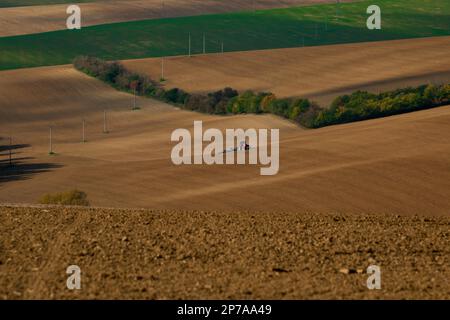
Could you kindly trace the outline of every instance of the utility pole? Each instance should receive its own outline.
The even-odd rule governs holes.
[[[189,33],[189,47],[188,51],[189,53],[189,57],[191,57],[191,33]]]
[[[82,122],[82,142],[84,143],[86,142],[85,135],[85,120],[83,117]]]
[[[340,1],[338,0],[336,2],[336,20],[340,19],[339,18],[339,5]]]
[[[224,44],[222,40],[221,47],[221,51],[223,55],[224,52]]]
[[[49,154],[51,155],[53,154],[52,141],[52,126],[50,126],[49,129]]]
[[[12,137],[10,134],[9,149],[9,164],[11,168],[12,165]]]
[[[161,57],[161,81],[164,81],[165,80],[164,75],[164,57]]]
[[[204,32],[203,35],[203,54],[206,54],[206,36]]]
[[[133,110],[136,110],[136,85],[134,88],[134,95],[133,106]]]
[[[104,116],[103,118],[104,122],[103,120],[104,124],[103,129],[103,133],[106,133],[104,134],[108,133],[107,128],[107,121],[106,114],[106,110],[104,110]]]

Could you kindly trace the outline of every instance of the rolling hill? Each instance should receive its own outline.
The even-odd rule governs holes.
[[[208,93],[229,86],[240,91],[251,90],[258,92],[271,92],[280,97],[290,97],[294,96],[307,97],[326,107],[337,95],[348,94],[358,90],[365,90],[373,92],[381,92],[430,83],[450,83],[450,36],[423,39],[387,41],[383,42],[271,50],[228,53],[215,55],[202,55],[191,58],[187,57],[172,57],[164,59],[164,86],[168,88],[177,87],[192,93]],[[149,75],[152,79],[159,79],[161,75],[161,58],[156,58],[123,61],[124,65],[131,70]]]
[[[113,207],[150,207],[156,209],[246,210],[300,211],[364,213],[387,213],[447,215],[450,208],[450,201],[447,195],[450,186],[448,133],[450,118],[450,106],[386,118],[313,130],[304,130],[289,122],[270,115],[261,116],[245,115],[233,117],[219,117],[178,110],[165,104],[148,99],[138,99],[139,111],[131,111],[132,96],[119,92],[66,66],[1,72],[0,81],[0,137],[13,135],[15,168],[3,170],[0,182],[0,202],[34,203],[44,193],[77,188],[87,192],[93,205]],[[203,120],[204,127],[229,128],[280,128],[280,173],[271,177],[260,176],[258,166],[174,166],[170,159],[171,148],[170,133],[177,128],[192,128],[193,120]],[[49,125],[53,126],[53,145],[56,156],[48,156]],[[81,143],[81,129],[82,117],[87,121],[87,143]],[[106,108],[110,134],[103,134],[103,112]],[[7,159],[6,154],[2,159],[4,166]]]
[[[346,1],[337,7],[332,0],[186,0],[145,0],[82,1],[83,27],[82,31],[64,31],[68,0],[0,0],[0,207],[0,299],[448,299],[450,282],[450,197],[450,105],[395,116],[309,130],[270,114],[221,116],[190,112],[153,99],[137,98],[137,109],[133,109],[133,97],[74,69],[68,62],[81,53],[108,59],[126,59],[125,67],[159,80],[163,61],[166,88],[180,87],[192,93],[204,93],[230,86],[240,90],[271,91],[280,97],[303,96],[327,106],[334,97],[357,90],[382,91],[421,84],[450,82],[450,2],[443,0],[381,0],[383,31],[367,31],[365,10],[370,1]],[[202,120],[204,129],[280,129],[280,172],[275,176],[260,176],[260,165],[173,165],[171,132],[182,127],[191,130],[197,120]],[[36,204],[43,195],[75,189],[86,192],[92,207],[48,206]],[[67,263],[80,265],[82,272],[82,290],[65,290]],[[367,290],[368,265],[382,266],[382,290]],[[186,57],[190,33],[193,57]],[[437,94],[422,99],[434,103]],[[205,55],[201,45],[205,33]]]
[[[95,25],[136,20],[154,19],[183,16],[192,16],[205,14],[220,13],[288,7],[335,2],[332,0],[256,0],[252,1],[236,0],[163,0],[164,4],[159,0],[86,0],[77,2],[82,10],[82,27]],[[71,1],[61,0],[26,0],[16,1],[2,0],[0,4],[0,37],[45,32],[66,29],[66,20],[68,16],[66,10]],[[340,2],[351,2],[355,0],[344,0]],[[26,7],[16,7],[19,5],[31,5]]]
[[[223,42],[225,51],[240,51],[349,43],[449,35],[448,16],[444,13],[450,11],[450,5],[447,1],[437,0],[426,2],[416,0],[412,1],[400,0],[396,2],[381,0],[379,4],[383,7],[383,30],[368,30],[366,26],[366,8],[372,2],[366,1],[341,4],[337,14],[335,4],[327,4],[311,6],[197,16],[135,21],[87,27],[80,30],[68,30],[0,38],[0,70],[71,63],[74,57],[81,55],[90,55],[109,60],[167,56],[187,55],[189,51],[189,33],[191,37],[191,53],[196,54],[203,52],[203,37],[205,33],[205,53],[221,52]]]

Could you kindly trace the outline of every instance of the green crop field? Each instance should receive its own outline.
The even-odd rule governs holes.
[[[86,2],[94,2],[97,0],[75,0],[77,1],[71,0],[0,0],[0,8],[5,7],[10,7],[29,6],[40,5],[61,4],[70,4]]]
[[[336,4],[319,5],[304,7],[188,17],[118,23],[83,28],[79,30],[67,30],[30,35],[0,38],[0,69],[9,69],[70,63],[77,55],[90,55],[110,60],[177,55],[186,55],[188,51],[188,38],[190,32],[192,40],[192,53],[202,52],[203,34],[206,33],[206,49],[208,53],[221,51],[221,44],[223,40],[225,51],[236,51],[321,45],[450,35],[450,0],[378,0],[377,4],[382,8],[382,30],[368,30],[366,26],[367,8],[374,1],[369,1],[341,4],[338,9]]]

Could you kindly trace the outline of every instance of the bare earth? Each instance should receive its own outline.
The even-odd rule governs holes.
[[[0,207],[0,299],[96,298],[195,299],[282,299],[321,298],[376,299],[381,298],[450,299],[450,196],[450,106],[380,119],[308,131],[277,117],[248,115],[221,117],[183,111],[150,99],[138,99],[139,111],[131,111],[132,96],[118,91],[67,66],[0,71],[0,203],[35,203],[44,193],[78,189],[85,190],[93,206],[151,208],[146,210],[92,208]],[[273,177],[259,176],[259,166],[174,166],[170,159],[172,130],[179,128],[192,128],[194,120],[202,120],[205,128],[280,128],[280,172]],[[317,64],[303,65],[310,80],[302,83],[312,92],[328,92],[336,88],[364,83],[364,70],[377,70],[376,76],[390,88],[397,86],[388,79],[429,71],[431,80],[446,71],[446,47],[435,38],[416,43],[421,50],[412,50],[410,42],[396,43],[388,50],[367,49],[368,56],[379,54],[385,58],[352,69],[350,60],[357,64],[364,54],[353,48],[331,60],[320,58]],[[66,289],[66,268],[74,263],[82,268],[82,290],[73,292]],[[382,290],[367,290],[365,268],[374,264],[381,267]],[[5,146],[13,135],[13,168],[9,167]],[[340,80],[325,73],[321,82],[315,74],[326,71],[333,64]],[[48,137],[50,124],[53,128],[53,156],[48,155]],[[86,121],[86,143],[80,143],[83,117]],[[103,110],[107,110],[108,134],[103,134]],[[423,70],[413,64],[421,59],[424,65]],[[262,73],[251,77],[265,80]],[[280,70],[293,68],[292,62]],[[382,43],[381,49],[393,45]],[[195,57],[192,62],[208,57]]]
[[[71,298],[134,299],[405,299],[450,299],[450,217],[435,218],[403,217],[393,215],[359,216],[272,212],[259,214],[237,211],[232,213],[202,212],[87,209],[15,208],[1,207],[0,215],[0,299],[67,299]],[[81,291],[66,290],[66,268],[74,263],[81,268]],[[368,276],[365,269],[370,265],[378,265],[381,269],[381,290],[369,290],[366,285]]]
[[[450,106],[392,117],[314,130],[303,130],[294,124],[272,115],[244,115],[233,117],[212,116],[179,110],[151,99],[138,99],[139,111],[131,111],[132,96],[120,92],[67,66],[1,72],[0,80],[0,137],[7,137],[12,133],[16,148],[14,154],[15,167],[7,168],[7,155],[3,152],[0,160],[3,165],[0,177],[0,203],[35,203],[43,194],[77,188],[87,192],[93,205],[111,207],[145,207],[154,209],[213,210],[230,210],[361,213],[393,213],[400,214],[449,215],[450,209],[450,161],[449,155]],[[280,172],[274,176],[260,176],[259,165],[174,166],[170,158],[171,150],[175,143],[170,142],[171,132],[178,128],[192,129],[194,120],[202,120],[205,128],[280,128]],[[53,126],[53,149],[55,156],[48,156],[49,125]],[[86,144],[81,143],[82,117],[86,118]],[[103,134],[103,110],[108,110],[107,117],[109,134]],[[0,140],[5,145],[8,140]]]
[[[82,26],[86,26],[135,20],[154,19],[166,17],[193,16],[203,14],[222,13],[255,9],[267,9],[335,2],[332,0],[257,0],[253,1],[245,0],[164,0],[164,7],[161,0],[111,0],[79,4],[82,12]],[[0,8],[0,36],[8,36],[52,31],[65,29],[68,16],[65,11],[70,4],[50,5],[9,8]],[[350,2],[355,0],[344,0],[343,2]]]
[[[357,90],[367,90],[373,92],[380,92],[410,86],[417,86],[431,82],[440,83],[450,83],[450,37],[431,38],[402,40],[300,48],[255,51],[201,55],[193,57],[173,57],[165,58],[164,69],[164,76],[167,80],[166,87],[178,87],[191,92],[211,92],[229,86],[239,90],[270,91],[281,97],[292,96],[299,96],[311,98],[324,105],[329,104],[336,96],[353,92]],[[125,65],[134,70],[147,73],[155,79],[159,79],[161,75],[161,58],[126,60]]]

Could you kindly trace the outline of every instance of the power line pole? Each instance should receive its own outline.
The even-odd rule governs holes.
[[[164,81],[165,80],[164,75],[164,57],[161,57],[161,81]]]
[[[189,33],[189,47],[188,51],[189,53],[189,57],[191,57],[191,33]]]
[[[106,110],[104,110],[104,116],[103,118],[104,122],[103,120],[104,124],[103,129],[103,133],[106,133],[104,134],[108,133],[107,128],[107,123]]]
[[[203,34],[203,54],[207,53],[206,52],[206,36],[204,32]]]
[[[53,154],[52,139],[52,126],[50,126],[49,129],[49,154],[51,155]]]
[[[10,134],[9,149],[9,165],[11,168],[12,164],[12,137]]]
[[[223,55],[224,52],[224,43],[222,40],[221,47],[221,51]]]
[[[82,122],[82,142],[84,143],[86,142],[85,135],[85,120],[83,117]]]
[[[339,7],[340,1],[338,0],[336,2],[336,20],[340,19],[339,18]]]

